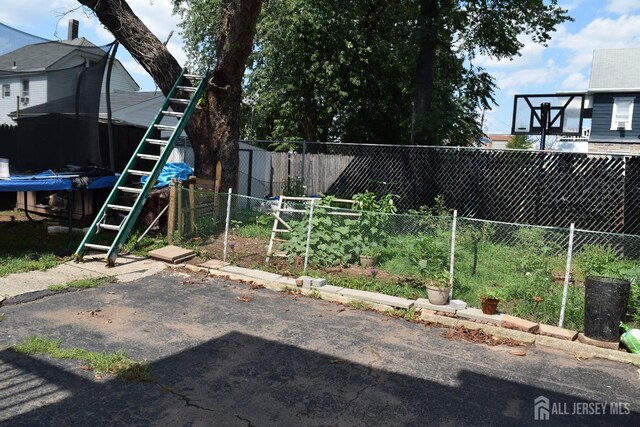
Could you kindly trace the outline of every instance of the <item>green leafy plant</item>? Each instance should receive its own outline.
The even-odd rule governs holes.
[[[621,274],[617,265],[617,256],[614,250],[610,246],[600,245],[585,245],[576,257],[576,261],[583,272],[585,277],[588,276],[613,276],[617,277]]]

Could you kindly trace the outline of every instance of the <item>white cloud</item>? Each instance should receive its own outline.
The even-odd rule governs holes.
[[[640,9],[640,3],[636,0],[611,0],[605,9],[610,12],[620,14],[624,14],[632,12]]]
[[[561,90],[571,91],[580,90],[585,90],[588,88],[589,82],[588,78],[583,73],[579,72],[575,72],[569,74],[562,82],[559,86]]]

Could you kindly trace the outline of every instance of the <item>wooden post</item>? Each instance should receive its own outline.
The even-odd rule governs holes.
[[[175,229],[175,220],[176,202],[177,180],[174,178],[172,178],[170,186],[170,190],[169,205],[167,225],[167,239],[169,244],[173,244],[173,237]]]
[[[215,177],[214,186],[214,204],[213,221],[217,224],[219,218],[220,198],[219,194],[221,187],[222,166],[219,160],[216,165]]]
[[[191,234],[195,233],[196,228],[195,225],[196,216],[195,201],[195,191],[196,185],[195,187],[196,177],[192,175],[189,179],[189,202],[190,224],[190,232]]]
[[[183,200],[182,202],[183,196],[183,186],[181,181],[178,181],[177,186],[177,205],[178,227],[178,238],[182,238],[184,230],[184,219]]]

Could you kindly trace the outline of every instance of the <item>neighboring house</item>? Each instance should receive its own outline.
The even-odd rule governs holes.
[[[487,136],[491,142],[485,146],[488,148],[499,149],[505,149],[508,143],[512,137],[512,135],[504,134],[491,134]]]
[[[19,115],[21,110],[46,103],[73,98],[79,86],[84,83],[78,72],[74,75],[68,70],[80,69],[83,65],[88,68],[104,59],[107,52],[83,38],[78,38],[78,21],[70,20],[67,40],[29,44],[0,56],[0,124],[15,124],[14,118]],[[139,87],[120,62],[115,60],[111,74],[111,91],[138,91]],[[102,92],[105,92],[105,79],[102,79]]]
[[[591,118],[591,132],[589,138],[589,152],[605,152],[629,154],[640,154],[640,48],[627,48],[623,49],[602,49],[594,50],[589,88],[586,95],[585,118]]]

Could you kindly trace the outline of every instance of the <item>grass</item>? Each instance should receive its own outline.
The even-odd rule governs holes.
[[[29,355],[39,354],[48,356],[57,359],[68,359],[82,361],[86,363],[97,374],[110,374],[124,380],[151,381],[150,365],[148,363],[131,360],[124,352],[115,352],[110,354],[98,352],[92,352],[84,349],[76,348],[71,348],[65,349],[61,348],[62,340],[53,340],[35,336],[31,336],[22,343],[14,346],[13,350],[19,353]]]
[[[478,247],[477,267],[474,272],[474,261],[473,246],[470,241],[461,240],[456,247],[455,281],[453,291],[453,298],[464,300],[472,307],[480,308],[480,296],[490,293],[496,294],[501,301],[499,307],[500,312],[547,324],[557,325],[560,317],[564,284],[553,281],[552,272],[564,272],[566,265],[565,252],[540,238],[523,244],[516,240],[509,243],[481,241]],[[320,269],[310,269],[307,274],[324,278],[333,285],[414,299],[426,297],[426,290],[421,286],[408,280],[373,278],[365,273],[357,277],[336,274]],[[585,247],[574,254],[572,269],[575,282],[569,285],[563,327],[581,331],[584,326],[584,281],[593,258],[584,255],[590,251],[593,255],[593,248]],[[413,235],[398,235],[391,238],[379,261],[378,269],[405,278],[417,277],[421,272],[411,260],[411,250],[415,247]],[[613,256],[613,265],[609,262],[608,269],[619,272],[620,277],[630,280],[632,286],[626,323],[633,327],[640,327],[640,261]],[[451,237],[444,232],[438,239],[445,241]]]
[[[117,278],[113,276],[99,276],[97,277],[87,278],[75,280],[61,285],[52,285],[48,287],[48,290],[56,292],[65,290],[69,288],[84,289],[94,288],[102,285],[108,283],[115,283],[117,280]]]
[[[359,310],[367,311],[369,310],[373,310],[373,306],[371,304],[361,301],[357,300],[353,300],[348,303],[348,304],[352,309]]]

